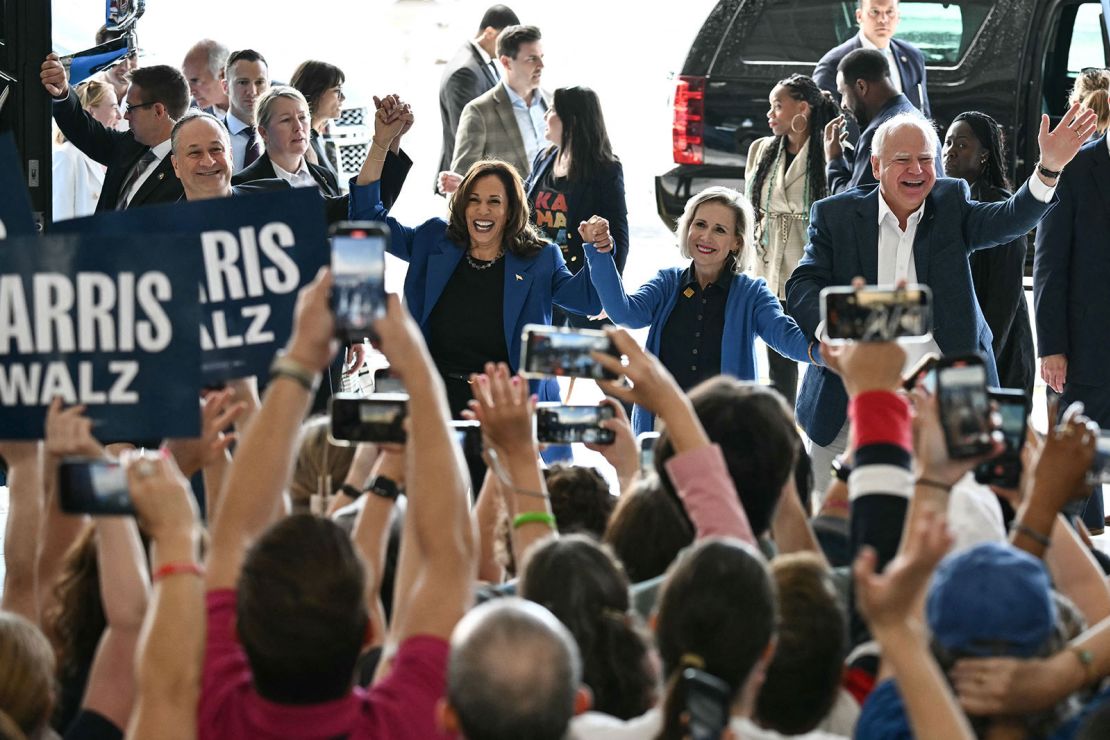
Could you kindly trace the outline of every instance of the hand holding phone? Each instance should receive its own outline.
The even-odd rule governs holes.
[[[1001,421],[1001,430],[1005,447],[999,455],[982,463],[976,468],[975,477],[977,482],[1007,489],[1018,489],[1022,473],[1022,453],[1027,433],[1027,399],[1024,391],[1015,389],[989,389],[990,400],[996,404]]]
[[[926,285],[913,284],[900,288],[868,286],[860,288],[845,286],[828,287],[821,291],[821,314],[828,342],[833,344],[847,341],[884,342],[899,339],[925,339],[930,335],[932,327],[932,290]]]
[[[615,411],[609,405],[589,406],[574,406],[554,404],[539,404],[535,410],[536,438],[538,442],[546,444],[561,444],[584,443],[596,445],[611,445],[615,439],[615,432],[602,426],[603,421],[614,418]]]
[[[937,402],[940,419],[945,436],[949,458],[953,460],[963,460],[988,454],[995,449],[994,428],[991,417],[991,407],[986,384],[987,378],[985,362],[977,354],[956,357],[943,357],[936,365]]]
[[[373,326],[374,322],[386,314],[386,297],[384,285],[385,254],[389,238],[389,231],[385,225],[374,222],[339,222],[330,231],[333,282],[331,303],[335,318],[336,336],[346,342],[360,342],[366,337],[376,337]]]
[[[527,378],[566,377],[579,377],[597,380],[617,378],[615,374],[606,370],[590,355],[594,351],[620,358],[605,332],[593,330],[560,328],[543,325],[530,324],[525,326],[522,344],[521,374]]]
[[[62,511],[69,514],[110,515],[134,515],[135,511],[129,491],[127,473],[118,461],[111,461],[101,458],[68,457],[63,459],[58,468],[58,485],[59,503]]]
[[[336,394],[329,401],[329,413],[330,417],[329,438],[336,445],[349,446],[362,442],[375,442],[404,444],[407,439],[404,423],[407,416],[408,396],[403,394],[376,394],[369,397],[347,394]]]

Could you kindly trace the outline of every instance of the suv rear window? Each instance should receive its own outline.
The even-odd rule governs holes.
[[[825,52],[852,37],[859,30],[854,17],[857,4],[854,0],[833,2],[826,0],[775,0],[762,3],[743,3],[741,13],[759,12],[759,17],[744,30],[741,38],[733,31],[726,36],[713,73],[726,75],[740,73],[744,64],[766,62],[794,62],[816,64]],[[905,0],[900,3],[900,17],[897,38],[912,43],[922,51],[929,66],[953,66],[957,64],[982,26],[995,0],[971,0],[960,3]],[[734,23],[734,30],[743,20],[738,17]]]

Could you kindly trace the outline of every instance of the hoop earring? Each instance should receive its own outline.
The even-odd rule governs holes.
[[[808,117],[803,114],[798,113],[794,115],[791,120],[790,128],[791,132],[797,133],[801,133],[805,131],[808,124]],[[795,127],[795,122],[798,117],[803,117],[803,126],[799,129]]]

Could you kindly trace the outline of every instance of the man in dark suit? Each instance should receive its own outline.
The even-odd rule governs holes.
[[[448,64],[441,79],[439,94],[443,141],[439,171],[449,170],[453,160],[455,138],[463,108],[471,101],[494,87],[501,80],[495,57],[497,36],[505,27],[521,23],[515,13],[505,5],[496,5],[489,8],[482,17],[477,36],[463,45]]]
[[[871,162],[880,187],[873,189],[855,189],[814,203],[805,255],[785,286],[789,311],[809,337],[819,338],[820,292],[824,287],[850,284],[857,276],[869,283],[894,284],[901,280],[929,285],[933,293],[933,345],[945,354],[980,353],[986,361],[990,383],[997,383],[990,332],[976,300],[968,262],[970,251],[1007,243],[1031,230],[1051,207],[1057,176],[1094,129],[1094,113],[1076,114],[1074,110],[1052,133],[1044,116],[1039,134],[1041,157],[1037,173],[1008,200],[996,203],[973,202],[966,181],[935,177],[934,162],[937,135],[931,124],[918,115],[904,114],[891,119],[877,130]],[[847,397],[840,379],[825,367],[808,368],[797,403],[797,418],[813,444],[811,451],[816,479],[824,480],[833,456],[843,452],[848,440]]]
[[[225,116],[229,108],[229,97],[222,83],[229,54],[227,47],[211,39],[205,39],[198,42],[187,52],[181,67],[183,74],[187,80],[194,105],[204,111],[220,117]]]
[[[1074,401],[1083,401],[1086,415],[1105,430],[1110,429],[1110,331],[1106,320],[1110,315],[1110,293],[1106,290],[1110,271],[1110,153],[1106,134],[1084,146],[1059,179],[1058,204],[1036,230],[1034,268],[1034,303],[1041,377],[1055,391],[1062,394],[1060,408],[1061,413]],[[1085,525],[1096,531],[1103,527],[1103,504],[1100,486],[1082,514]]]
[[[844,114],[830,121],[824,132],[824,142],[826,157],[826,175],[830,195],[863,185],[874,185],[877,181],[871,166],[872,143],[875,133],[884,122],[898,114],[919,113],[906,97],[895,89],[890,78],[888,66],[878,51],[860,49],[850,53],[841,60],[836,76],[838,93]],[[841,143],[841,134],[847,115],[863,129],[853,150],[845,151]],[[938,166],[941,153],[939,145],[936,153]]]
[[[231,136],[233,172],[239,172],[254,162],[264,152],[264,144],[256,130],[255,102],[270,89],[271,84],[267,60],[259,53],[251,48],[232,52],[228,57],[222,84],[228,96],[229,106],[224,122]]]
[[[179,71],[172,67],[161,65],[136,69],[131,74],[131,83],[126,96],[125,117],[131,126],[128,132],[120,132],[106,128],[83,109],[68,82],[65,70],[56,54],[51,53],[42,64],[40,76],[42,83],[53,99],[53,115],[62,133],[81,151],[107,168],[96,211],[118,210],[150,204],[177,201],[182,195],[181,184],[173,174],[169,156],[171,129],[187,110],[189,98],[187,83]]]
[[[932,117],[926,87],[926,73],[923,54],[911,44],[892,38],[897,28],[899,17],[897,0],[861,0],[855,14],[860,31],[849,40],[827,52],[816,66],[813,76],[818,86],[836,95],[836,74],[840,61],[851,52],[860,48],[876,50],[881,53],[891,72],[892,83],[896,91],[905,94],[908,100],[927,117]]]

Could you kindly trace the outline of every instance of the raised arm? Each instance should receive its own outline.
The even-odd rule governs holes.
[[[384,643],[387,627],[380,591],[384,573],[390,528],[396,501],[367,491],[363,496],[362,508],[357,516],[352,534],[352,542],[367,565],[368,575],[366,589],[366,600],[373,630],[370,647],[380,646]],[[404,478],[405,457],[403,452],[387,450],[378,455],[374,445],[360,444],[351,468],[362,462],[359,455],[376,457],[369,476],[362,476],[362,481],[356,485],[360,490],[367,485],[367,478],[383,477],[403,486]]]
[[[754,324],[756,332],[765,342],[780,354],[800,362],[812,362],[820,359],[820,348],[818,344],[810,340],[792,317],[783,312],[780,302],[769,289],[763,279],[759,278],[752,283],[752,287],[757,293],[753,302]]]
[[[4,573],[2,609],[23,616],[36,625],[40,623],[38,571],[38,545],[44,519],[43,452],[41,442],[12,442],[0,442],[0,455],[8,465],[9,507],[4,538]]]
[[[808,242],[802,259],[785,285],[788,310],[808,339],[814,339],[820,322],[820,291],[832,283],[833,252],[834,248],[832,236],[829,232],[822,203],[818,202],[811,209],[811,218],[808,230]]]
[[[241,438],[225,484],[218,514],[213,525],[208,562],[207,585],[209,589],[229,589],[235,586],[247,549],[271,522],[291,472],[301,422],[308,410],[322,371],[330,362],[337,345],[333,338],[334,324],[328,297],[332,282],[330,271],[324,267],[311,284],[301,290],[295,311],[293,332],[283,355],[274,363],[273,376],[260,409]]]
[[[618,272],[623,275],[629,252],[629,232],[623,168],[620,162],[615,162],[610,165],[611,170],[601,188],[601,195],[598,215],[608,221],[614,248],[614,259]]]
[[[406,516],[394,602],[394,616],[388,640],[394,646],[417,634],[448,638],[455,624],[469,606],[476,565],[476,553],[468,506],[468,476],[450,426],[450,415],[443,383],[430,357],[419,328],[395,295],[390,295],[386,317],[374,325],[381,339],[381,348],[392,369],[409,390],[408,440],[406,446]]]
[[[198,702],[205,636],[203,568],[199,564],[198,548],[201,532],[194,500],[187,482],[169,458],[145,454],[125,456],[130,493],[141,523],[152,540],[151,567],[155,575],[151,603],[143,624],[135,667],[136,703],[127,730],[127,738],[160,738],[190,740],[196,738]],[[130,671],[131,662],[124,665]]]
[[[650,324],[659,308],[669,297],[665,286],[664,271],[659,273],[630,296],[626,292],[613,255],[614,238],[610,231],[608,222],[599,216],[593,216],[590,220],[579,225],[579,233],[582,239],[590,277],[606,312],[615,323],[633,329],[641,328]]]
[[[82,108],[76,95],[69,85],[65,70],[57,54],[51,52],[41,66],[40,77],[42,84],[53,100],[53,116],[61,131],[74,146],[92,159],[106,166],[110,163],[118,147],[133,140],[129,134],[112,130],[105,127]]]
[[[587,316],[599,315],[603,308],[596,289],[590,278],[590,272],[588,264],[573,275],[567,267],[561,251],[553,245],[548,245],[547,250],[553,260],[552,281],[552,301],[569,312]]]

